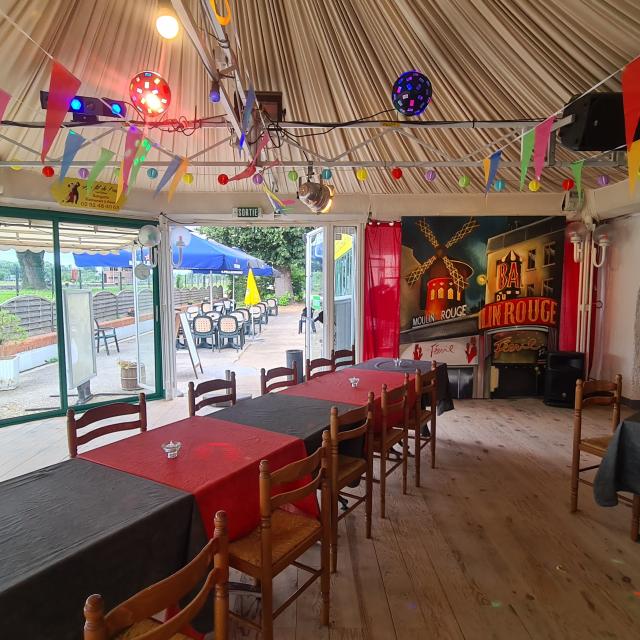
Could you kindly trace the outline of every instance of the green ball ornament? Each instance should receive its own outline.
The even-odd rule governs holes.
[[[467,175],[463,175],[459,177],[458,183],[461,188],[467,188],[470,184],[470,177]]]

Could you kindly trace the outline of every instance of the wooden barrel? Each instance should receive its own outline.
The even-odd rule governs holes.
[[[124,391],[132,391],[140,389],[138,382],[137,371],[135,367],[121,367],[121,386]],[[141,365],[141,381],[145,383],[145,370],[144,365]]]

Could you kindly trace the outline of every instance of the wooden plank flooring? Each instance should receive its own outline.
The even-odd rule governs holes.
[[[595,505],[590,488],[581,485],[579,514],[568,513],[572,411],[546,407],[537,399],[505,401],[456,401],[456,410],[439,417],[437,467],[434,471],[423,464],[423,487],[417,490],[410,481],[408,496],[401,496],[399,471],[389,479],[386,521],[379,520],[375,495],[373,540],[364,538],[364,511],[357,510],[340,524],[339,571],[332,578],[332,628],[321,627],[319,586],[314,586],[276,621],[276,637],[288,640],[487,639],[628,639],[640,637],[640,544],[629,541],[630,511],[625,505],[606,510]],[[0,480],[64,459],[67,450],[62,419],[0,429]],[[186,416],[186,403],[182,400],[149,404],[150,424],[158,426]],[[292,567],[275,581],[279,601],[304,578]],[[607,433],[607,419],[598,407],[585,415],[585,433]],[[256,637],[233,624],[232,639]],[[256,609],[250,598],[243,598],[243,607]],[[316,548],[309,552],[311,561],[319,556]]]

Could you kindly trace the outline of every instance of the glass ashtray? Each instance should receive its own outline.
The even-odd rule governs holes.
[[[395,368],[396,367],[400,367],[402,363],[402,359],[400,358],[394,358],[393,360]]]
[[[171,441],[161,445],[161,447],[166,454],[169,459],[177,458],[179,450],[180,450],[182,445],[181,442],[175,442]]]
[[[359,378],[355,377],[351,377],[350,379],[349,377],[349,383],[350,381],[352,387],[355,388],[358,386],[359,382]]]

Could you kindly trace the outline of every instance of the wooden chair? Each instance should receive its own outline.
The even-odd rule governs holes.
[[[305,380],[310,380],[334,372],[333,361],[331,358],[318,358],[311,360],[307,358],[305,364]]]
[[[433,361],[431,371],[423,375],[418,369],[415,374],[415,401],[412,413],[412,420],[409,424],[408,430],[414,432],[415,470],[415,486],[420,488],[421,458],[421,450],[430,444],[431,454],[431,468],[435,468],[436,438],[436,405],[437,401],[436,384],[436,371],[437,363]],[[428,398],[427,407],[423,408],[424,397]],[[428,428],[428,436],[422,433]]]
[[[284,367],[279,367],[271,369],[267,371],[263,368],[261,370],[261,396],[280,388],[284,388],[298,384],[297,363],[294,362],[292,368]],[[284,378],[284,380],[278,380],[274,382],[269,382],[279,378]]]
[[[188,385],[188,393],[189,413],[190,417],[197,415],[197,411],[207,406],[227,403],[236,404],[236,379],[235,372],[231,372],[230,379],[215,379],[198,383],[197,388],[191,380]],[[225,391],[228,393],[206,397],[198,402],[195,401],[201,396],[212,393],[217,391]]]
[[[578,494],[579,482],[593,487],[593,483],[580,477],[581,472],[597,469],[600,463],[585,467],[580,467],[580,453],[585,452],[602,459],[606,452],[613,434],[620,421],[620,406],[622,377],[617,373],[614,382],[597,380],[591,381],[577,380],[576,385],[574,412],[572,468],[571,475],[571,512],[576,512],[578,507]],[[590,404],[612,406],[611,423],[612,435],[583,438],[581,431],[582,409]],[[633,511],[632,516],[631,536],[632,540],[637,541],[640,525],[640,496],[635,495],[632,500],[625,496],[618,496],[621,501],[632,506]]]
[[[329,625],[329,605],[330,575],[329,558],[330,532],[329,445],[329,435],[326,430],[323,434],[323,446],[310,456],[290,464],[275,472],[270,472],[268,460],[263,460],[260,464],[259,487],[261,524],[250,534],[229,544],[229,560],[230,566],[255,579],[261,588],[262,610],[260,624],[231,612],[233,618],[255,630],[261,631],[263,640],[273,640],[273,620],[318,578],[321,577],[322,613],[322,624]],[[291,564],[311,574],[310,578],[274,611],[273,606],[273,579]],[[280,508],[314,493],[321,488],[321,512],[319,520],[294,513]],[[317,543],[321,542],[321,568],[316,569],[298,561],[300,556]],[[315,476],[302,487],[274,495],[273,490],[280,485],[288,484],[305,479],[315,472]]]
[[[372,480],[380,484],[380,517],[386,518],[385,500],[386,496],[386,478],[402,464],[402,493],[407,494],[408,437],[409,412],[408,395],[409,374],[405,374],[403,386],[392,391],[388,391],[386,383],[382,386],[381,403],[381,429],[380,433],[374,433],[373,444],[374,455],[380,459],[380,478]],[[395,445],[402,442],[402,454],[399,460],[387,467],[389,461],[389,454]]]
[[[146,398],[144,393],[139,393],[139,404],[121,402],[105,405],[87,410],[80,418],[76,418],[74,409],[70,408],[67,412],[67,430],[69,454],[71,458],[76,458],[78,451],[78,447],[104,435],[121,431],[139,429],[141,433],[147,430]],[[139,414],[139,419],[98,426],[81,434],[77,433],[81,430],[102,421],[132,414]]]
[[[366,537],[371,538],[372,491],[373,473],[373,438],[370,430],[373,424],[374,392],[369,392],[367,405],[339,415],[337,407],[331,408],[330,421],[331,471],[331,571],[335,572],[337,567],[338,521],[345,517],[361,504],[365,502]],[[339,454],[340,443],[358,438],[364,438],[364,458],[356,458]],[[350,493],[344,489],[365,476],[365,493],[361,496]],[[349,507],[338,515],[339,496],[353,500]]]
[[[214,590],[214,620],[215,640],[226,640],[228,636],[228,616],[229,612],[228,593],[228,540],[226,514],[220,510],[215,517],[215,535],[194,559],[178,572],[138,593],[114,608],[105,615],[103,598],[96,593],[87,599],[84,609],[85,620],[84,631],[84,640],[130,640],[137,638],[148,640],[189,640],[189,637],[179,632],[194,619]],[[203,582],[205,583],[195,597],[173,617],[162,623],[150,617],[175,605]]]
[[[333,362],[334,371],[344,367],[353,366],[356,364],[355,355],[355,345],[352,345],[351,350],[346,349],[335,351],[333,349],[331,358]]]

